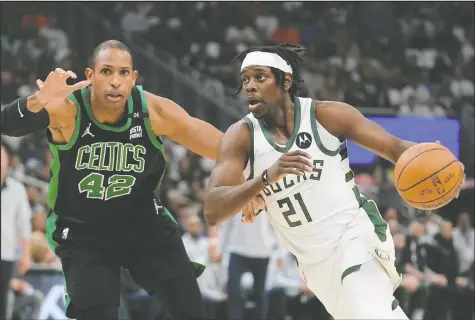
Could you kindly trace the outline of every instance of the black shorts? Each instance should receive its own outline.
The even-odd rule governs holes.
[[[158,214],[145,223],[132,224],[115,228],[91,228],[58,219],[52,238],[57,244],[55,252],[61,260],[65,279],[67,311],[66,315],[73,319],[76,315],[75,309],[83,310],[102,305],[120,305],[120,266],[128,269],[136,283],[152,294],[160,283],[173,278],[194,276],[194,270],[185,250],[177,225],[166,215]]]

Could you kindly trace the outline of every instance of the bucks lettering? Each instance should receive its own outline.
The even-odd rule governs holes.
[[[292,187],[296,184],[300,183],[301,181],[305,181],[309,179],[319,181],[322,173],[322,169],[324,164],[324,160],[313,160],[313,166],[312,173],[309,174],[305,172],[302,176],[293,175],[289,175],[285,176],[282,180],[271,185],[267,187],[263,190],[266,196],[270,196],[274,194],[278,193],[285,189]]]
[[[76,170],[82,170],[86,169],[96,171],[105,171],[128,172],[133,171],[137,173],[142,173],[145,168],[145,160],[142,156],[146,154],[146,148],[141,145],[134,145],[130,143],[110,142],[99,142],[83,146],[78,149],[75,165]]]

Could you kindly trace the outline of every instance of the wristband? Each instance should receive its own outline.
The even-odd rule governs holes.
[[[266,186],[269,186],[268,177],[268,171],[266,168],[262,173],[261,177],[263,182]]]

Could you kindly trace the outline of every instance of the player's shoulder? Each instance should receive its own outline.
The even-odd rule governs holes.
[[[343,116],[347,116],[356,111],[356,108],[344,102],[334,101],[317,101],[315,111],[317,119],[318,120],[321,118],[332,118],[330,119],[338,118]]]
[[[228,145],[228,144],[236,148],[247,150],[251,143],[252,142],[251,137],[251,129],[249,124],[249,120],[245,117],[242,118],[230,126],[226,131],[223,138],[223,144]]]
[[[174,106],[178,106],[174,101],[165,97],[157,95],[148,91],[142,89],[145,98],[148,106],[149,112],[154,113],[158,113],[158,115],[162,114],[164,112],[162,111],[167,111],[167,107],[169,109]]]

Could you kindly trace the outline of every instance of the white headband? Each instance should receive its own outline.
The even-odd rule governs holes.
[[[291,66],[282,58],[278,55],[274,53],[257,51],[253,52],[247,54],[241,65],[241,72],[245,68],[249,66],[262,66],[273,67],[278,69],[286,73],[293,73]]]

